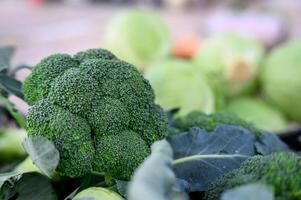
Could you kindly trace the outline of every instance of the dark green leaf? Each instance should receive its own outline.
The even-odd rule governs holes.
[[[177,178],[185,180],[190,184],[190,191],[204,191],[211,183],[224,174],[234,169],[239,167],[242,162],[249,156],[256,155],[254,144],[256,140],[254,135],[249,131],[243,128],[227,125],[221,125],[212,132],[207,132],[198,128],[193,128],[189,131],[190,132],[167,138],[172,147],[174,152],[174,168]]]
[[[22,83],[19,81],[5,74],[1,74],[0,72],[0,90],[4,90],[6,92],[10,94],[13,94],[22,99],[24,99],[24,96],[22,90]]]
[[[261,183],[252,183],[245,185],[234,188],[230,190],[226,191],[222,194],[221,200],[274,200],[274,198],[273,189],[270,187]]]
[[[127,189],[129,183],[130,182],[126,181],[117,180],[116,183],[117,192],[124,197],[128,196],[126,195]]]
[[[40,137],[34,137],[30,138],[26,138],[23,143],[23,146],[31,158],[33,162],[46,176],[51,177],[54,175],[56,167],[58,166],[59,160],[59,153],[52,142],[44,138]]]
[[[7,69],[9,67],[12,55],[14,54],[15,48],[11,46],[6,46],[4,47],[0,47],[0,72]]]
[[[263,131],[258,142],[255,143],[256,148],[257,152],[258,152],[263,155],[268,155],[274,152],[287,151],[289,151],[289,149],[287,145],[280,140],[276,134],[274,134],[267,132]]]
[[[1,199],[6,200],[12,199],[21,200],[56,200],[57,198],[54,189],[53,189],[49,179],[39,173],[35,172],[29,172],[31,173],[17,174],[13,174],[15,175],[10,174],[6,175],[10,178],[6,178],[6,179],[2,185],[0,195]],[[5,175],[1,175],[0,178],[7,176]]]

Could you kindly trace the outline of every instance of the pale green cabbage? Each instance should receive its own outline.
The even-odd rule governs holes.
[[[258,128],[270,131],[281,132],[286,131],[288,127],[288,124],[283,114],[279,111],[273,107],[264,102],[263,100],[257,99],[254,97],[242,97],[237,99],[230,102],[226,109],[228,111],[232,112],[236,114],[243,119],[252,123]]]
[[[254,84],[258,71],[259,66],[263,55],[263,49],[261,45],[255,40],[248,38],[238,36],[231,34],[226,34],[224,35],[216,36],[207,40],[198,55],[196,56],[195,61],[196,65],[202,69],[205,73],[212,77],[211,78],[219,80],[221,86],[226,96],[235,96],[241,94],[246,94],[251,92],[254,88]]]
[[[104,38],[104,48],[108,49],[113,53],[119,58],[137,66],[141,70],[152,60],[167,56],[170,51],[170,36],[168,30],[166,26],[160,18],[154,13],[150,11],[142,10],[128,10],[114,17],[107,27]]]
[[[156,98],[157,103],[161,105],[164,109],[180,108],[179,115],[185,115],[191,111],[196,110],[202,111],[206,113],[211,113],[215,111],[215,94],[210,85],[206,79],[198,69],[190,62],[182,60],[171,59],[154,63],[146,70],[145,75],[146,79],[148,79],[155,92]]]
[[[267,99],[281,110],[291,119],[296,121],[301,122],[301,40],[287,43],[273,50],[270,54],[265,61],[263,69],[261,75],[261,79],[263,87],[263,91],[264,95]]]
[[[92,187],[84,190],[77,194],[72,200],[124,200],[120,195],[113,191],[105,188],[99,187]]]

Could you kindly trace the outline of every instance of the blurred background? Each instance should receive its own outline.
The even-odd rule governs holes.
[[[0,0],[0,46],[14,46],[15,50],[10,63],[11,70],[20,65],[31,67],[38,63],[42,58],[55,53],[65,53],[72,54],[89,48],[104,48],[108,49],[121,58],[135,65],[145,76],[149,80],[155,91],[158,103],[166,109],[180,108],[177,115],[182,116],[194,110],[210,113],[222,111],[228,111],[233,112],[262,128],[281,133],[298,129],[301,117],[301,84],[299,80],[301,76],[301,45],[298,40],[301,36],[301,0],[255,0],[251,1],[243,0],[189,0]],[[11,95],[10,99],[24,115],[27,111],[27,105],[17,97]],[[23,81],[30,72],[26,67],[16,73],[16,79]]]

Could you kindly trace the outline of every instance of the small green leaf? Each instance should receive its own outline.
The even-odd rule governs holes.
[[[270,187],[261,183],[251,183],[246,185],[245,185],[234,188],[224,192],[222,195],[221,200],[274,200],[274,198],[273,189]]]
[[[7,69],[9,67],[12,55],[14,54],[15,48],[11,46],[6,46],[4,47],[0,47],[0,72]]]
[[[23,143],[23,146],[31,158],[34,164],[40,169],[42,173],[49,177],[52,177],[59,163],[59,152],[55,147],[53,143],[45,138],[39,137],[34,137],[30,138],[26,138]]]
[[[1,74],[0,72],[0,90],[3,90],[9,94],[13,94],[22,99],[24,99],[24,95],[22,91],[22,83],[19,81],[13,78],[8,76],[9,75]]]

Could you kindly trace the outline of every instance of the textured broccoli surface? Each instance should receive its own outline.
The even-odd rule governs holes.
[[[198,127],[205,130],[209,132],[214,131],[215,128],[219,125],[226,124],[228,125],[239,126],[243,128],[247,129],[253,133],[254,135],[259,136],[259,130],[255,128],[252,124],[245,121],[234,114],[225,112],[221,112],[212,114],[209,114],[209,115],[199,111],[193,111],[183,117],[177,118],[175,121],[175,128],[180,132],[188,131],[191,127]],[[171,134],[175,134],[175,130],[173,129]]]
[[[77,54],[72,57],[65,54],[58,54],[47,57],[37,64],[30,75],[23,84],[23,89],[27,102],[31,105],[27,119],[29,137],[42,136],[53,142],[60,153],[60,161],[57,170],[62,176],[78,177],[92,171],[96,171],[105,174],[107,180],[117,179],[128,180],[134,170],[150,152],[149,146],[155,141],[161,139],[166,135],[167,118],[161,107],[154,103],[154,94],[151,87],[134,66],[118,59],[111,52],[101,49],[91,49]]]
[[[219,179],[209,187],[205,194],[205,200],[216,200],[220,199],[222,192],[235,187],[238,186],[254,182],[261,182],[270,186],[274,188],[274,194],[277,200],[297,200],[301,199],[301,157],[295,154],[291,153],[286,153],[282,152],[280,153],[275,153],[268,156],[255,156],[250,158],[243,163],[240,168],[232,171]]]

